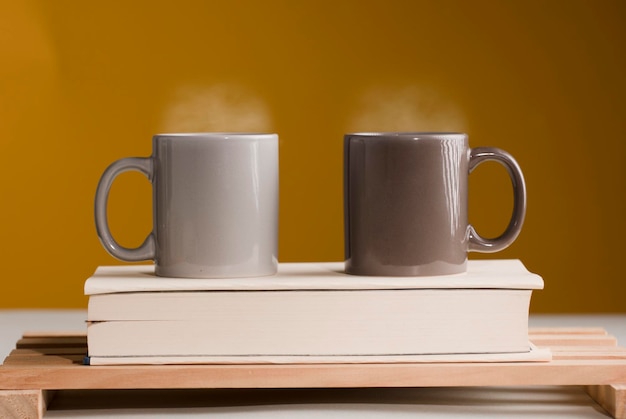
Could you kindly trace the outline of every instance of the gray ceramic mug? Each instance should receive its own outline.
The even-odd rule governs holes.
[[[346,272],[354,275],[402,276],[441,275],[465,272],[468,252],[497,252],[507,247],[517,238],[524,220],[526,208],[526,190],[522,171],[512,156],[503,150],[488,147],[470,148],[467,135],[462,133],[355,133],[344,136],[344,208]],[[480,236],[468,222],[468,175],[478,165],[487,160],[497,161],[505,166],[511,178],[514,195],[514,206],[511,220],[503,234],[494,239],[487,239]]]
[[[153,152],[150,157],[120,159],[109,166],[100,179],[95,198],[95,218],[98,235],[104,247],[111,255],[125,261],[154,260],[156,275],[171,277],[212,278],[262,276],[275,274],[277,270],[278,214],[278,136],[274,134],[230,133],[196,133],[190,134],[162,134],[153,136]],[[153,231],[139,248],[130,249],[119,245],[112,236],[107,221],[107,201],[111,185],[117,175],[128,170],[136,170],[148,177],[153,186]]]

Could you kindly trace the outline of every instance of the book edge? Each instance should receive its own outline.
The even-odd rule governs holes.
[[[274,276],[251,278],[207,279],[172,278],[156,277],[152,274],[154,265],[133,265],[101,266],[85,281],[84,292],[87,296],[101,294],[119,293],[126,292],[175,291],[274,290],[323,290],[374,289],[483,289],[487,288],[504,289],[542,289],[544,284],[542,277],[527,270],[519,259],[494,259],[490,260],[469,260],[468,265],[470,270],[466,273],[442,276],[416,277],[386,277],[356,276],[343,273],[343,262],[279,263],[279,274]],[[302,271],[309,272],[310,277],[305,281],[302,277]]]
[[[204,365],[209,364],[232,365],[267,364],[279,365],[292,364],[375,364],[418,363],[428,364],[443,363],[474,363],[523,362],[548,362],[552,360],[552,354],[549,348],[538,348],[529,342],[529,350],[525,352],[465,354],[427,354],[405,355],[347,355],[325,356],[224,356],[154,356],[98,357],[86,357],[85,363],[89,365],[154,365],[177,364],[188,365],[199,364]]]

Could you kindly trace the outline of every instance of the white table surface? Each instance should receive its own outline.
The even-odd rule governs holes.
[[[422,388],[396,389],[269,389],[259,390],[235,389],[231,390],[135,391],[93,391],[58,392],[45,418],[143,418],[165,417],[170,418],[208,417],[215,418],[360,418],[502,418],[607,418],[606,413],[578,386],[536,387]],[[4,359],[25,331],[85,331],[85,310],[0,310],[0,359]],[[626,314],[614,315],[531,315],[530,327],[602,327],[616,337],[621,346],[626,346]]]

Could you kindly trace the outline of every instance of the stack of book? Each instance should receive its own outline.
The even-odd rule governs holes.
[[[153,265],[101,266],[85,283],[85,293],[88,297],[88,362],[93,365],[229,363],[290,363],[519,361],[550,360],[549,352],[533,348],[528,339],[528,316],[532,290],[543,288],[543,278],[528,271],[519,260],[470,260],[466,274],[429,277],[367,277],[344,274],[344,263],[282,263],[276,276],[248,278],[208,279],[165,278],[155,276]]]

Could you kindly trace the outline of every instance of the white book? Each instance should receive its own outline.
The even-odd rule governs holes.
[[[88,318],[88,348],[92,364],[125,363],[202,362],[327,362],[351,360],[366,362],[403,362],[416,357],[443,359],[448,356],[463,355],[465,359],[477,359],[470,354],[492,354],[493,359],[511,359],[510,354],[530,354],[531,350],[528,339],[528,314],[532,291],[543,287],[541,276],[529,273],[519,260],[468,261],[468,273],[446,276],[422,277],[368,277],[343,274],[343,263],[302,263],[280,264],[278,275],[268,277],[225,279],[185,279],[155,277],[152,265],[101,267],[85,282],[85,293],[89,295]]]

